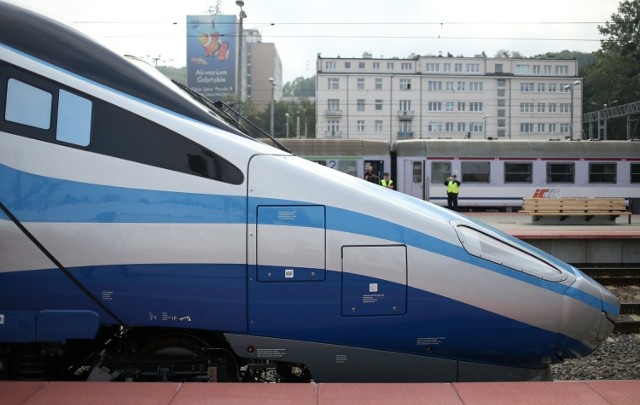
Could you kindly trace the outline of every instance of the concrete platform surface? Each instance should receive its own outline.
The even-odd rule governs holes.
[[[293,384],[177,383],[57,382],[0,382],[0,405],[26,404],[31,405],[115,404],[119,405],[136,404],[167,404],[171,405],[228,404],[256,405],[277,404],[317,405],[392,404],[410,405],[415,404],[471,405],[494,404],[560,404],[571,405],[606,404],[623,405],[640,403],[640,380],[627,381],[608,381],[477,383],[343,384]]]

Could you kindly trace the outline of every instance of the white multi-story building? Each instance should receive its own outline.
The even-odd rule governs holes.
[[[376,59],[367,54],[360,58],[324,58],[318,55],[316,92],[317,138],[339,137],[345,138],[394,140],[412,138],[497,138],[518,139],[581,138],[582,84],[581,78],[577,77],[578,65],[576,60],[467,57],[416,57],[404,59]]]

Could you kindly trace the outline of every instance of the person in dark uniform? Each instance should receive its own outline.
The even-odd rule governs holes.
[[[371,163],[367,163],[365,172],[364,176],[364,180],[377,184],[379,184],[379,177],[375,172]]]
[[[458,206],[458,200],[459,188],[461,183],[457,180],[457,176],[454,174],[445,180],[444,185],[447,186],[447,204],[449,209],[457,210]]]

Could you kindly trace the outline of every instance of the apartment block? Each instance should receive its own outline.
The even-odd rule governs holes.
[[[433,138],[564,139],[581,137],[582,79],[577,76],[578,65],[576,60],[469,57],[451,57],[417,56],[404,59],[377,59],[365,53],[362,58],[325,58],[318,55],[316,92],[317,138],[381,139],[385,140]]]

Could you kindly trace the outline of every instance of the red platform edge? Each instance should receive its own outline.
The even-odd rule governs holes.
[[[175,405],[224,404],[230,405],[273,404],[284,405],[397,404],[409,405],[414,404],[474,404],[598,404],[631,405],[640,403],[640,380],[623,381],[591,381],[460,383],[365,384],[355,383],[336,384],[332,383],[314,384],[162,383],[72,382],[0,382],[0,405],[26,404],[51,405],[66,404],[115,404],[119,405],[162,404]]]

